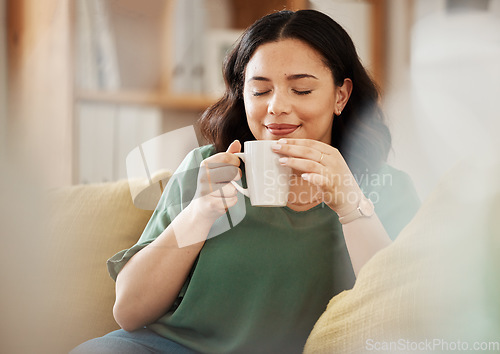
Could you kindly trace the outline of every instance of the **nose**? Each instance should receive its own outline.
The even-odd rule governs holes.
[[[276,115],[287,114],[291,113],[291,104],[286,94],[285,93],[277,92],[275,91],[271,96],[269,101],[268,104],[268,114],[272,115]]]

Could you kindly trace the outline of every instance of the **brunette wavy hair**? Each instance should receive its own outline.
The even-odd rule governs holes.
[[[267,15],[258,20],[245,31],[225,59],[223,69],[226,90],[222,98],[204,112],[199,121],[200,130],[209,143],[213,144],[217,152],[225,151],[232,141],[237,139],[243,142],[255,139],[248,126],[243,99],[243,90],[246,66],[256,49],[263,44],[284,39],[297,39],[306,43],[319,52],[332,73],[335,85],[342,86],[346,78],[351,78],[353,85],[351,96],[341,114],[334,117],[332,131],[331,145],[339,150],[355,175],[377,170],[382,162],[386,161],[391,145],[391,136],[379,104],[379,94],[376,86],[360,62],[352,40],[344,29],[329,16],[314,10],[287,11],[285,10]]]

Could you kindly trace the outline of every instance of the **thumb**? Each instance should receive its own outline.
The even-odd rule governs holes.
[[[241,151],[241,143],[237,140],[236,140],[231,143],[226,151],[226,152],[231,153],[236,153]]]

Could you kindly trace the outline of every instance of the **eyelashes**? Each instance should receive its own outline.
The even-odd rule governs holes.
[[[253,92],[253,96],[259,97],[257,96],[262,96],[270,92],[271,91],[265,91],[263,92]]]
[[[295,94],[300,95],[307,95],[311,93],[313,91],[311,90],[296,90],[294,89],[292,90]],[[271,92],[271,90],[266,90],[268,91],[257,92],[253,92],[252,95],[256,97],[265,95]]]
[[[299,95],[306,95],[311,93],[313,91],[311,90],[307,90],[301,91],[297,90],[293,90],[293,92]]]

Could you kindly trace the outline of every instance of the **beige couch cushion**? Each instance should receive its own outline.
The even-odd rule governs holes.
[[[59,334],[58,343],[53,343],[54,352],[66,352],[80,343],[94,337],[101,336],[114,329],[119,328],[113,319],[112,308],[115,298],[114,283],[107,273],[106,260],[117,252],[133,245],[139,238],[153,211],[139,210],[133,205],[127,180],[113,183],[74,186],[54,190],[51,194],[51,213],[50,234],[51,252],[49,256],[53,274],[51,280],[54,299],[50,303],[55,307],[51,313],[51,323],[54,332]]]
[[[416,352],[415,346],[420,346],[421,352],[431,352],[429,345],[437,345],[432,348],[438,352],[446,352],[446,346],[458,345],[457,340],[468,345],[483,341],[496,340],[497,344],[500,331],[500,278],[498,274],[500,254],[500,239],[494,231],[499,229],[500,197],[498,182],[500,175],[500,166],[486,168],[469,164],[460,166],[450,173],[426,202],[413,220],[401,233],[394,243],[374,256],[362,269],[353,288],[334,297],[316,324],[306,344],[305,353]]]

